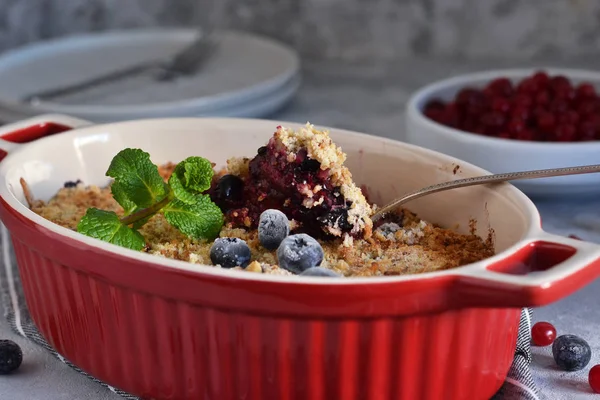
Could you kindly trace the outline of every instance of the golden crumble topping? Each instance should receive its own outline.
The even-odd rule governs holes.
[[[335,214],[333,218],[326,219],[326,229],[334,236],[317,238],[325,253],[321,266],[347,277],[413,274],[454,268],[492,256],[494,252],[491,236],[484,240],[474,234],[465,235],[430,224],[407,210],[400,210],[391,220],[374,227],[370,217],[374,209],[367,201],[363,191],[353,182],[351,173],[344,165],[346,155],[333,143],[327,131],[320,131],[308,124],[297,131],[279,126],[268,146],[259,149],[260,163],[254,164],[255,169],[271,169],[273,175],[246,181],[255,183],[259,188],[245,187],[247,198],[266,202],[272,181],[267,178],[284,180],[288,175],[276,175],[284,168],[294,171],[303,167],[302,160],[310,159],[318,162],[316,174],[327,175],[317,179],[310,185],[300,181],[292,193],[301,197],[294,200],[311,212],[326,201],[336,202],[336,207],[347,206],[347,214]],[[22,181],[32,211],[49,220],[68,229],[76,230],[79,222],[90,207],[113,211],[122,216],[124,211],[113,198],[110,187],[87,186],[81,183],[60,189],[54,197],[48,201],[34,200]],[[146,241],[145,251],[154,255],[199,264],[212,265],[210,254],[212,242],[190,239],[167,222],[161,213],[155,215],[139,229]],[[238,267],[232,268],[254,273],[289,275],[293,274],[278,265],[276,250],[268,250],[261,245],[256,226],[256,214],[253,218],[243,202],[239,208],[231,207],[224,215],[239,224],[225,223],[218,236],[244,239],[250,249],[251,261],[245,269]],[[209,194],[217,197],[217,181],[226,175],[238,180],[251,178],[254,159],[244,158],[230,158],[227,165],[216,173]],[[159,167],[159,173],[166,182],[177,164],[167,163]],[[307,228],[306,220],[300,221],[288,216],[291,231]],[[324,182],[339,187],[339,192],[325,191]],[[283,200],[282,207],[290,207],[293,199]],[[340,215],[347,216],[348,221],[339,221]],[[276,159],[281,155],[287,160]],[[337,198],[341,194],[344,200]]]

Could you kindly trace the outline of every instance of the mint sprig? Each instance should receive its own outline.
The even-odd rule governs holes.
[[[121,151],[114,157],[106,173],[106,175],[115,179],[121,193],[126,196],[128,200],[140,208],[146,208],[157,202],[166,196],[169,191],[168,185],[163,180],[158,171],[158,167],[151,162],[149,154],[139,149],[132,149],[128,148]],[[121,198],[114,198],[123,206],[120,202]]]
[[[201,157],[189,157],[177,165],[167,184],[158,173],[158,167],[151,162],[149,154],[139,149],[124,149],[113,158],[106,175],[115,179],[111,186],[112,197],[124,208],[124,215],[121,219],[113,212],[90,208],[78,224],[77,231],[85,235],[135,250],[142,250],[145,245],[145,240],[138,230],[153,216],[158,213],[163,213],[167,221],[184,234],[194,239],[212,239],[217,236],[223,224],[223,215],[219,207],[211,201],[210,197],[202,193],[209,189],[213,174],[212,163]]]

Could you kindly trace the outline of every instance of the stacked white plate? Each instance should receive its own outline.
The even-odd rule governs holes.
[[[169,58],[188,45],[196,38],[197,31],[188,29],[156,29],[123,31],[74,36],[37,43],[4,53],[0,58],[0,122],[9,122],[44,113],[62,113],[96,122],[105,122],[143,118],[199,116],[264,117],[283,106],[295,95],[300,83],[300,65],[298,55],[287,46],[266,38],[245,33],[229,31],[218,33],[216,50],[203,64],[196,74],[166,82],[160,82],[145,74],[100,85],[78,92],[35,104],[25,100],[28,96],[44,91],[68,86],[142,63]]]

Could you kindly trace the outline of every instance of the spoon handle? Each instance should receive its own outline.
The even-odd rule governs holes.
[[[581,174],[594,173],[600,172],[600,164],[595,165],[581,166],[572,167],[548,169],[518,172],[495,174],[468,178],[441,183],[425,187],[405,195],[402,197],[394,200],[383,207],[378,209],[371,217],[374,222],[384,215],[397,207],[410,201],[433,193],[463,187],[516,180],[529,179]]]

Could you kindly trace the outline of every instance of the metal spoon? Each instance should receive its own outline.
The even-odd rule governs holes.
[[[514,180],[531,179],[560,176],[593,173],[600,172],[600,164],[594,165],[560,168],[507,173],[489,175],[456,180],[437,184],[422,188],[394,200],[377,210],[370,218],[374,221],[378,220],[386,214],[399,206],[408,202],[426,195],[452,189],[483,184],[497,183]]]
[[[177,76],[189,75],[197,71],[201,65],[212,53],[215,46],[215,42],[211,35],[199,34],[198,38],[173,56],[166,60],[162,59],[137,64],[80,82],[75,83],[70,85],[43,91],[26,96],[23,101],[35,105],[44,100],[51,100],[104,84],[113,82],[145,73],[152,72],[154,80],[161,81],[171,80]]]

